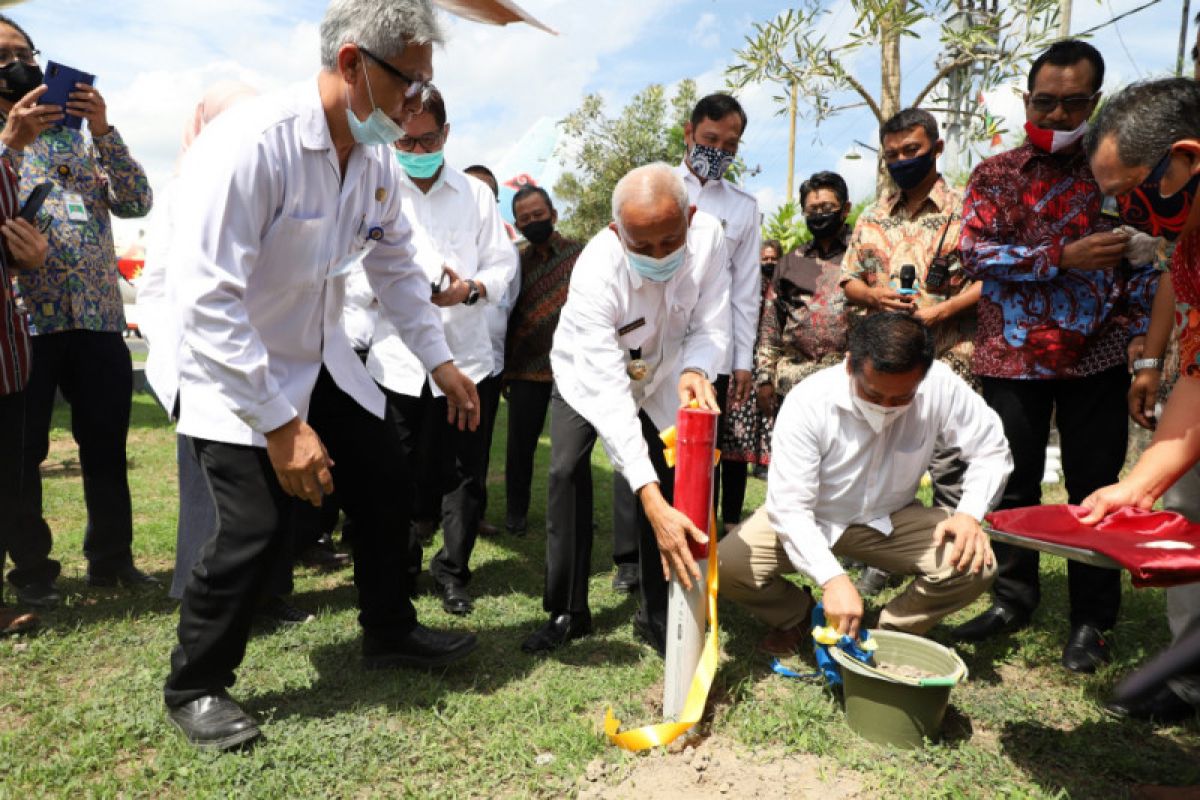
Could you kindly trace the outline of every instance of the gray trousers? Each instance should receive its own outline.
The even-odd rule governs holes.
[[[1185,633],[1200,628],[1200,583],[1195,583],[1166,589],[1168,622],[1174,641],[1178,641]],[[1163,496],[1164,508],[1181,514],[1193,522],[1200,522],[1200,463],[1182,476]],[[1168,684],[1176,694],[1194,706],[1200,709],[1200,674],[1190,674],[1171,679]]]

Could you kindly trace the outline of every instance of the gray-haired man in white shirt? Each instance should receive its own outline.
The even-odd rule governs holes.
[[[321,28],[322,71],[302,86],[246,102],[224,113],[191,148],[181,171],[168,268],[178,281],[175,297],[181,323],[179,432],[191,436],[218,513],[218,530],[206,545],[183,593],[177,644],[164,692],[170,720],[199,748],[230,749],[258,736],[257,724],[225,693],[243,657],[263,576],[287,545],[290,494],[316,505],[335,489],[356,526],[354,561],[365,667],[444,666],[469,654],[478,644],[472,635],[433,631],[420,625],[407,591],[403,544],[393,533],[410,511],[397,487],[407,480],[395,435],[384,421],[385,401],[340,328],[347,270],[361,259],[383,318],[391,321],[448,397],[452,416],[465,428],[479,424],[479,400],[474,385],[455,365],[429,296],[429,282],[414,263],[409,231],[395,189],[400,175],[385,146],[400,136],[390,118],[412,114],[432,73],[432,43],[442,39],[429,0],[332,0]]]
[[[588,592],[592,531],[584,482],[592,480],[587,465],[598,434],[616,470],[627,480],[637,497],[641,602],[634,628],[660,652],[664,652],[668,573],[676,575],[687,588],[701,575],[687,547],[688,537],[707,542],[707,536],[671,505],[672,474],[664,462],[658,432],[674,424],[679,407],[694,400],[715,411],[718,407],[712,385],[730,340],[728,257],[718,220],[691,207],[681,179],[665,164],[652,164],[633,170],[617,184],[613,198],[614,223],[593,238],[577,261],[550,354],[555,383],[551,398],[551,459],[548,490],[546,587],[543,602],[550,619],[522,642],[525,652],[547,652],[591,631]]]
[[[894,573],[916,575],[906,590],[883,607],[879,627],[923,635],[945,616],[967,605],[987,589],[995,575],[994,555],[980,522],[999,497],[1013,464],[1000,419],[967,384],[933,358],[933,344],[925,328],[905,313],[868,316],[852,330],[847,361],[811,376],[788,394],[775,425],[766,505],[723,541],[719,550],[722,593],[774,628],[760,647],[781,655],[800,646],[809,627],[812,595],[779,576],[797,570],[822,587],[825,613],[841,632],[856,635],[864,613],[862,599],[836,558],[847,556]],[[958,447],[967,466],[961,499],[955,511],[925,507],[916,500],[916,492],[936,444]]]

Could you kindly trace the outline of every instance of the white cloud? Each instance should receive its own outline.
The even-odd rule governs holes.
[[[719,25],[717,16],[712,13],[705,13],[700,15],[688,37],[688,43],[694,47],[706,49],[714,49],[720,45]]]

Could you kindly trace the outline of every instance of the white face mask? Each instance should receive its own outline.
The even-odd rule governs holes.
[[[852,384],[851,390],[853,404],[876,434],[880,433],[889,426],[911,407],[912,402],[899,406],[884,406],[869,402],[859,396],[856,390]]]

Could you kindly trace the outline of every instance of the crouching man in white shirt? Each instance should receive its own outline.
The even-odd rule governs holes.
[[[853,558],[890,572],[916,576],[907,589],[883,607],[879,627],[923,635],[942,618],[969,604],[988,588],[995,575],[995,559],[981,521],[1000,496],[1013,464],[1000,419],[967,384],[934,359],[933,343],[926,328],[908,314],[890,313],[868,316],[851,331],[846,363],[822,371],[797,385],[784,401],[774,429],[766,505],[720,543],[720,591],[773,628],[760,647],[782,655],[796,650],[810,630],[811,594],[780,576],[798,571],[822,588],[825,613],[843,634],[857,635],[864,611],[862,599],[836,557]],[[967,466],[962,497],[955,511],[922,506],[914,497],[936,446],[958,447]]]
[[[718,409],[712,385],[729,344],[730,328],[728,260],[719,221],[690,207],[684,184],[669,166],[655,163],[629,172],[613,192],[613,223],[594,238],[579,256],[554,338],[551,359],[555,385],[551,395],[551,460],[548,493],[545,609],[550,619],[521,644],[526,652],[547,652],[591,631],[588,591],[593,534],[584,481],[591,481],[587,465],[598,434],[613,464],[637,495],[641,602],[634,629],[662,654],[664,650],[668,576],[675,573],[689,587],[700,573],[688,550],[687,537],[706,542],[707,536],[671,505],[673,477],[664,460],[659,431],[674,424],[678,409],[696,399],[703,408]]]
[[[357,357],[340,325],[347,269],[360,258],[384,318],[391,320],[449,398],[450,413],[466,428],[479,424],[479,400],[473,383],[455,367],[429,294],[429,281],[416,265],[395,187],[400,176],[386,145],[401,135],[389,116],[403,117],[419,108],[422,87],[432,76],[432,44],[441,37],[429,0],[332,0],[321,28],[322,69],[316,78],[283,93],[245,101],[218,118],[190,150],[180,173],[169,263],[181,325],[178,431],[190,437],[217,510],[218,526],[188,579],[181,602],[178,638],[164,692],[170,720],[199,748],[228,749],[258,736],[257,724],[226,694],[245,652],[252,617],[267,572],[287,546],[290,494],[316,505],[334,489],[356,525],[354,574],[363,631],[364,667],[443,666],[466,656],[477,646],[474,635],[433,631],[420,625],[407,591],[404,542],[395,532],[409,516],[407,494],[396,489],[407,480],[394,430],[384,422],[385,399]]]

